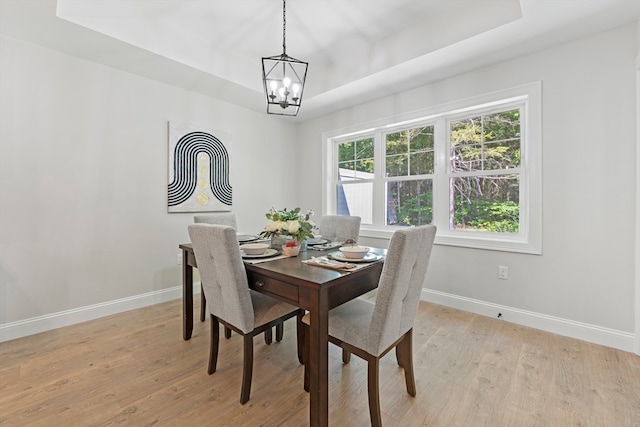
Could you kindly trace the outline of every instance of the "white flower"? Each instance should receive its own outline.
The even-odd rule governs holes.
[[[272,220],[268,220],[265,229],[270,232],[280,231],[279,224],[280,223]]]
[[[289,233],[293,235],[294,234],[300,229],[300,223],[296,220],[291,220],[293,221],[288,221],[286,224],[286,229]]]

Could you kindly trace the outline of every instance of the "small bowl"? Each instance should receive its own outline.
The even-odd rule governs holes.
[[[340,248],[340,250],[345,258],[356,259],[360,259],[364,258],[369,251],[370,247],[356,246],[344,246]]]
[[[283,254],[290,257],[297,256],[299,254],[301,247],[300,245],[293,246],[289,246],[283,245],[282,248]]]
[[[250,243],[248,244],[243,245],[240,247],[244,252],[245,254],[250,255],[260,255],[264,253],[269,247],[269,245],[264,243]]]

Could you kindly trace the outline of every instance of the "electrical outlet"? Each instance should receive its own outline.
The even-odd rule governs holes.
[[[498,278],[500,279],[507,280],[508,278],[508,267],[506,266],[498,266]]]
[[[182,253],[178,253],[177,256],[177,265],[182,265],[183,261]]]

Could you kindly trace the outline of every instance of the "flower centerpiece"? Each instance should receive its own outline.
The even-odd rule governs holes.
[[[272,240],[272,248],[279,248],[289,240],[296,243],[294,246],[298,246],[308,238],[313,238],[314,235],[312,231],[315,225],[310,219],[314,213],[310,210],[305,214],[301,214],[301,209],[298,207],[289,211],[285,208],[281,210],[276,210],[273,206],[266,214],[267,222],[264,230],[259,234],[263,237],[270,237]]]

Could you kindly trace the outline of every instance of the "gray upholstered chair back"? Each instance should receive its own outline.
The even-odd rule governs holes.
[[[234,213],[230,212],[217,212],[208,214],[198,215],[194,215],[194,223],[206,223],[211,224],[224,225],[232,227],[237,231],[236,217]]]
[[[404,334],[412,328],[428,266],[437,227],[433,225],[427,225],[399,230],[394,232],[389,245],[386,258],[380,278],[374,310],[370,325],[367,351],[373,355],[379,355]]]
[[[325,215],[321,217],[319,224],[319,230],[322,238],[328,239],[332,241],[343,242],[349,239],[352,239],[358,242],[360,228],[361,218],[358,216],[332,215]]]
[[[235,229],[229,226],[206,224],[193,224],[188,226],[189,235],[193,246],[197,264],[210,313],[235,326],[246,334],[254,330],[254,312],[246,274],[238,243]]]

